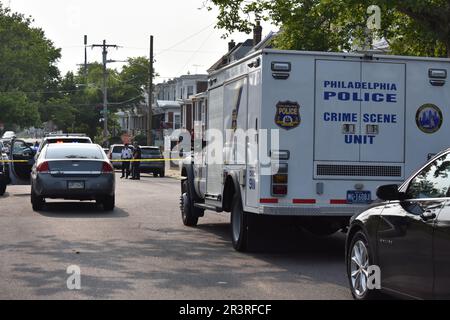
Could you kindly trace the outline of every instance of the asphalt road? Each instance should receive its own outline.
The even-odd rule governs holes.
[[[317,238],[300,232],[294,227],[284,227],[267,236],[273,239],[273,246],[262,248],[261,253],[243,254],[235,252],[231,245],[228,216],[209,212],[200,222],[198,228],[187,228],[182,225],[179,209],[179,181],[171,178],[155,178],[147,176],[140,181],[129,181],[117,180],[117,208],[114,213],[105,213],[94,204],[75,202],[51,202],[43,212],[37,213],[31,210],[28,186],[9,186],[6,196],[0,198],[0,299],[254,299],[274,300],[323,299],[351,299],[347,283],[343,254],[345,236],[339,235],[328,238]],[[81,290],[68,290],[66,282],[69,276],[66,271],[72,264],[81,268]]]

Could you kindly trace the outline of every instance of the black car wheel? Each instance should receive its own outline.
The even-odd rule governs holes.
[[[33,211],[38,211],[42,210],[45,204],[45,201],[43,197],[39,196],[37,196],[32,190],[31,195],[31,200]]]
[[[161,178],[164,178],[165,176],[165,170],[160,170],[160,174],[159,174]]]
[[[369,268],[373,263],[373,253],[366,236],[363,231],[356,232],[351,241],[347,254],[347,272],[351,290],[353,297],[357,300],[370,300],[376,298],[377,293],[376,290],[371,290],[368,285],[369,279]]]
[[[115,196],[106,196],[104,200],[103,201],[103,207],[105,211],[113,211],[115,207]]]
[[[0,196],[3,196],[4,195],[6,191],[7,185],[6,179],[0,179]]]

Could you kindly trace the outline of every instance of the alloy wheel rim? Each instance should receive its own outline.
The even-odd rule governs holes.
[[[354,245],[352,249],[351,256],[350,264],[351,280],[352,286],[357,296],[361,297],[367,292],[368,288],[367,284],[368,282],[368,276],[369,260],[368,249],[363,241],[359,240]]]

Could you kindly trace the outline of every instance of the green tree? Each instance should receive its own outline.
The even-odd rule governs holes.
[[[219,11],[217,27],[226,30],[226,35],[233,31],[250,32],[256,19],[263,19],[281,27],[282,32],[274,44],[279,48],[288,49],[334,51],[351,49],[354,43],[364,42],[367,35],[365,30],[368,17],[367,8],[371,5],[378,5],[382,10],[382,23],[377,35],[386,39],[390,45],[391,51],[396,54],[437,56],[450,56],[450,1],[444,0],[296,0],[206,0],[206,8],[211,9],[213,5],[218,7]]]
[[[37,103],[44,101],[48,98],[47,92],[56,87],[59,80],[59,71],[55,64],[60,57],[60,50],[55,48],[50,40],[46,38],[43,30],[31,26],[32,19],[21,14],[12,12],[0,4],[0,111],[1,121],[11,126],[30,126],[39,124],[39,116]]]

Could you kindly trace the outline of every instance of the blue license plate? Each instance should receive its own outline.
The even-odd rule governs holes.
[[[372,203],[371,191],[348,191],[347,194],[347,202],[350,204],[368,204]]]

